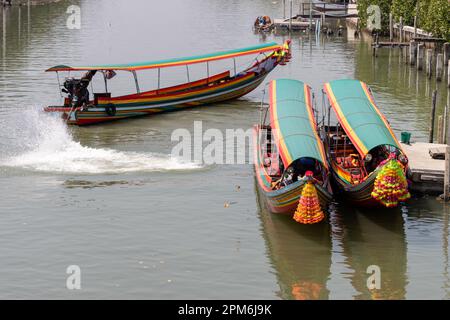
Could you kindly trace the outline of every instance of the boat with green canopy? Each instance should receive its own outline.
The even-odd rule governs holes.
[[[328,115],[328,124],[325,128],[323,136],[329,162],[333,174],[334,190],[356,204],[363,206],[377,206],[394,207],[409,198],[406,175],[408,160],[384,115],[380,111],[376,104],[371,91],[367,84],[357,80],[335,80],[324,85],[324,93],[327,97],[329,102]],[[330,126],[332,108],[337,118],[337,125]]]
[[[281,79],[270,82],[269,89],[269,108],[263,108],[260,123],[254,126],[254,165],[256,178],[260,192],[270,212],[292,215],[297,222],[308,224],[319,222],[325,217],[323,212],[332,198],[332,192],[329,180],[329,173],[324,146],[318,134],[312,94],[309,86],[300,81],[288,79]]]
[[[65,94],[63,106],[47,106],[44,111],[61,113],[66,120],[68,124],[85,125],[176,110],[191,107],[215,103],[238,98],[250,92],[260,85],[265,78],[276,66],[286,64],[290,56],[290,40],[281,45],[274,43],[268,43],[245,48],[183,58],[128,64],[81,66],[58,65],[45,71],[54,72],[58,75],[59,89]],[[128,72],[132,74],[137,92],[113,97],[108,88],[108,84],[118,71]],[[175,67],[186,66],[187,82],[178,85],[167,87],[161,87],[161,71],[165,68]],[[157,88],[142,92],[138,79],[138,71],[157,69]],[[210,64],[218,60],[233,59],[234,69],[219,73],[210,74]],[[89,92],[88,88],[96,74],[102,75],[105,88],[103,92]],[[195,64],[205,64],[206,77],[194,80],[189,67]],[[256,56],[245,70],[238,72],[236,65],[236,58],[251,55]],[[69,74],[62,85],[59,81],[61,71]],[[70,77],[75,72],[85,72],[78,77]]]

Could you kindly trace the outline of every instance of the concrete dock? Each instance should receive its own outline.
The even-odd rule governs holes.
[[[446,144],[442,144],[415,142],[410,145],[402,144],[402,147],[408,158],[409,162],[410,173],[408,178],[412,181],[411,191],[420,193],[433,194],[442,194],[444,186],[445,161],[431,158],[429,151],[431,149],[435,150],[437,149],[441,152],[445,153]]]

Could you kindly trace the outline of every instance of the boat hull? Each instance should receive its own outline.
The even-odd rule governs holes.
[[[284,64],[288,60],[287,56],[268,55],[264,60],[257,62],[252,66],[244,71],[231,77],[229,71],[204,79],[175,86],[134,94],[116,97],[112,97],[108,94],[98,96],[86,107],[73,110],[69,107],[47,107],[44,111],[61,113],[68,124],[79,125],[87,125],[166,112],[176,111],[182,109],[217,103],[239,98],[247,94],[257,88],[271,71],[279,64]]]
[[[304,187],[307,181],[298,181],[280,190],[266,191],[258,181],[258,191],[268,210],[272,213],[286,215],[294,215],[297,208]],[[326,209],[332,200],[332,195],[326,190],[319,185],[315,185],[321,207]]]
[[[374,188],[374,185],[376,178],[379,169],[371,173],[367,179],[361,183],[357,185],[350,185],[342,180],[334,169],[332,172],[332,177],[331,181],[335,196],[342,198],[346,201],[350,203],[359,207],[385,207],[371,196]]]
[[[238,87],[223,91],[213,90],[209,93],[184,99],[174,100],[170,98],[163,100],[154,99],[136,102],[131,105],[125,104],[115,104],[116,109],[116,113],[113,117],[105,111],[105,107],[95,107],[86,111],[79,111],[72,117],[68,120],[68,124],[83,125],[87,125],[110,121],[118,120],[126,118],[137,117],[161,113],[177,111],[188,108],[222,102],[239,98],[251,92],[261,84],[265,76],[253,80]]]

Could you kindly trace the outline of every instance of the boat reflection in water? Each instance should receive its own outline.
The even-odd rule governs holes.
[[[316,225],[307,225],[293,224],[290,217],[270,214],[258,197],[264,239],[265,237],[269,257],[275,269],[280,289],[280,298],[285,299],[311,300],[326,299],[360,299],[364,300],[381,299],[405,299],[407,280],[407,250],[403,216],[400,208],[388,210],[372,209],[359,210],[344,204],[334,205],[330,208],[329,221]],[[367,284],[374,271],[367,272],[370,266],[378,266],[380,270],[380,289],[369,289]],[[336,264],[342,264],[332,268],[332,260]]]
[[[331,257],[331,245],[330,226],[327,222],[313,225],[305,225],[292,223],[292,218],[289,216],[271,214],[264,205],[264,201],[258,196],[259,209],[262,222],[263,235],[265,239],[268,250],[268,254],[275,269],[280,287],[280,298],[285,299],[310,300],[329,299],[329,292],[327,288],[327,282],[330,277]]]
[[[347,265],[353,272],[350,277],[351,284],[357,293],[352,297],[356,299],[405,299],[407,280],[407,249],[404,225],[404,219],[401,208],[386,210],[367,209],[362,210],[339,204],[336,215],[331,219],[333,227],[333,241],[341,242],[341,246]],[[380,273],[380,288],[369,290],[367,280],[374,274],[373,270],[367,269],[371,266],[379,267]]]

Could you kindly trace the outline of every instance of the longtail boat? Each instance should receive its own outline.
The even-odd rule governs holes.
[[[365,83],[357,80],[338,80],[325,84],[324,91],[329,101],[328,116],[328,125],[324,127],[323,137],[333,177],[333,189],[357,205],[364,206],[374,206],[395,207],[409,198],[408,186],[406,178],[408,159],[403,151],[388,122],[377,106],[370,89]],[[330,119],[331,107],[335,112],[338,122],[336,126],[330,126]]]
[[[329,180],[329,172],[323,143],[318,134],[310,87],[300,81],[285,79],[270,82],[269,89],[269,107],[262,111],[260,124],[254,126],[254,165],[257,182],[260,190],[269,210],[274,213],[287,214],[292,215],[297,222],[307,224],[319,222],[324,219],[324,211],[332,198],[332,192]]]
[[[281,45],[271,43],[245,48],[192,57],[131,64],[88,66],[74,66],[58,65],[45,71],[50,72],[56,72],[59,80],[59,72],[74,72],[78,71],[87,72],[80,78],[66,78],[64,83],[59,85],[60,89],[67,95],[62,106],[48,106],[44,110],[48,112],[60,112],[68,124],[85,125],[176,110],[184,108],[220,102],[238,98],[250,92],[260,85],[267,75],[278,65],[283,65],[290,59],[290,40]],[[108,90],[108,81],[114,77],[117,71],[131,72],[134,78],[136,89],[136,93],[113,97]],[[174,86],[160,88],[161,74],[162,68],[186,66],[188,82]],[[141,92],[136,71],[158,69],[158,88]],[[210,75],[210,62],[225,59],[234,59],[234,73],[227,71],[222,73]],[[206,77],[199,80],[190,81],[189,65],[200,63],[206,64]],[[91,81],[96,74],[103,75],[105,86],[105,92],[94,92],[91,98],[88,88]],[[254,62],[246,69],[239,73],[236,69],[236,57],[257,55]]]

